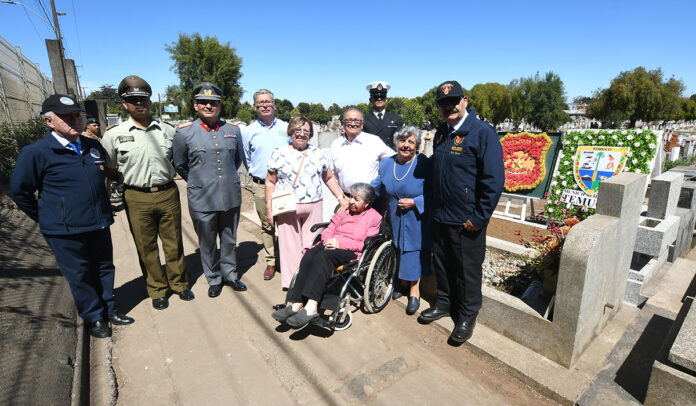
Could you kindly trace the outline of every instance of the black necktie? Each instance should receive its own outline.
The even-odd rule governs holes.
[[[382,112],[379,112],[378,115],[378,119],[381,120],[382,120]]]

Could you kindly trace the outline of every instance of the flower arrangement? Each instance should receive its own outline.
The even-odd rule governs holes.
[[[538,134],[526,132],[520,133],[509,133],[500,139],[503,149],[503,158],[505,169],[505,190],[511,192],[519,190],[530,190],[535,188],[542,182],[546,175],[546,171],[545,162],[546,154],[552,144],[551,140],[546,133],[540,133]]]
[[[655,133],[649,130],[642,131],[638,130],[587,130],[585,131],[572,131],[564,134],[558,164],[554,173],[554,179],[551,183],[549,199],[545,209],[545,214],[548,218],[550,224],[559,221],[564,218],[564,211],[581,220],[593,214],[595,210],[563,203],[560,199],[564,189],[570,189],[581,190],[574,180],[574,157],[578,147],[585,146],[630,147],[626,161],[624,171],[639,173],[650,173],[650,163],[656,154],[658,141]]]

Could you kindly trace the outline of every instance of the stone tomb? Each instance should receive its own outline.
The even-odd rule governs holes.
[[[664,265],[668,258],[669,249],[674,247],[680,220],[678,216],[674,215],[683,184],[683,174],[674,172],[666,172],[652,179],[651,183],[647,214],[640,217],[637,232],[633,259],[628,277],[624,301],[628,304],[635,306],[642,304],[647,298],[641,295],[642,288],[657,272]]]
[[[635,243],[642,202],[648,176],[644,174],[623,173],[602,182],[599,190],[596,214],[573,227],[567,236],[560,262],[553,321],[544,318],[520,299],[488,287],[483,287],[483,305],[479,315],[481,323],[526,347],[568,368],[574,363],[622,306],[628,273]]]

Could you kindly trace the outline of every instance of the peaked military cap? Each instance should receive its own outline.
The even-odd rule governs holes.
[[[123,98],[131,96],[145,96],[150,97],[152,94],[152,90],[150,85],[143,79],[135,75],[129,75],[123,79],[120,83],[118,87],[118,94]]]
[[[209,82],[203,82],[194,87],[193,91],[194,99],[199,100],[221,100],[223,93],[221,89],[213,83]]]
[[[371,96],[378,94],[380,94],[385,97],[387,93],[391,86],[388,82],[382,81],[375,81],[368,84],[366,88],[369,92]]]

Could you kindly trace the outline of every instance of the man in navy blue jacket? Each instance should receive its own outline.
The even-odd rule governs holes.
[[[110,322],[115,325],[131,324],[134,320],[116,311],[113,297],[114,272],[112,244],[109,226],[114,222],[105,187],[104,167],[105,163],[105,153],[100,142],[80,135],[83,126],[79,104],[70,97],[58,94],[49,97],[43,102],[42,111],[45,123],[52,129],[45,137],[21,150],[10,182],[10,196],[21,210],[39,224],[40,230],[54,253],[57,263],[71,290],[79,315],[89,326],[90,335],[99,338],[111,336]],[[34,194],[38,190],[38,199]]]
[[[455,81],[447,81],[438,86],[436,101],[439,113],[445,121],[437,130],[434,139],[431,216],[433,220],[433,260],[437,281],[437,300],[434,306],[422,312],[419,320],[425,324],[448,315],[452,316],[455,326],[450,338],[454,345],[463,343],[472,336],[482,299],[482,264],[485,256],[486,238],[486,227],[502,193],[504,182],[504,170],[501,145],[496,132],[490,125],[477,119],[474,111],[466,109],[468,101],[460,84]]]

